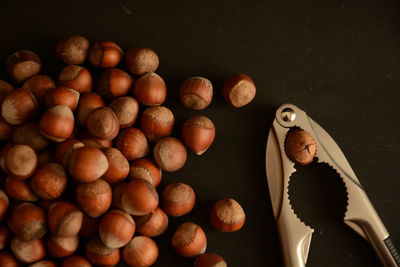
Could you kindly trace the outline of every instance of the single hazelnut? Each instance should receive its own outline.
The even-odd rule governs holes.
[[[86,183],[82,183],[78,185],[76,192],[76,198],[78,205],[82,210],[84,212],[88,215],[95,218],[100,216],[108,210],[111,205],[112,197],[112,193],[111,188],[108,183],[101,179],[94,180],[96,181]]]
[[[211,253],[207,253],[205,254],[199,255],[196,259],[194,263],[194,267],[226,267],[228,266],[225,260],[220,256],[216,254]]]
[[[285,151],[289,159],[296,164],[302,165],[306,165],[310,164],[313,160],[315,156],[317,148],[316,143],[314,139],[311,134],[306,131],[301,129],[297,129],[288,133],[285,142]]]
[[[15,130],[15,127],[7,122],[1,115],[0,118],[0,141],[7,141],[12,139],[12,136]]]
[[[140,123],[140,128],[146,136],[150,142],[155,142],[159,139],[171,135],[175,121],[174,115],[171,110],[163,106],[153,107],[148,108],[143,112]]]
[[[69,237],[74,236],[78,234],[81,228],[83,219],[83,213],[74,205],[68,202],[62,201],[53,203],[49,208],[48,213],[48,221],[49,229],[54,235],[62,237]]]
[[[8,210],[9,206],[9,199],[6,193],[1,189],[0,190],[0,221],[2,221],[4,220]]]
[[[45,215],[42,209],[36,205],[29,203],[25,202],[18,205],[13,211],[11,215],[9,225],[12,232],[21,239],[28,241],[40,238],[44,236],[47,230]]]
[[[86,58],[89,48],[89,41],[85,37],[81,36],[71,36],[59,42],[56,48],[56,53],[58,57],[62,61],[67,64],[79,65],[83,64]]]
[[[256,87],[252,79],[248,76],[244,74],[234,74],[227,78],[223,86],[223,96],[226,102],[230,105],[234,107],[239,108],[246,105],[251,102],[254,98],[256,94]]]
[[[66,87],[64,87],[60,86],[55,88],[49,89],[46,93],[45,98],[44,100],[47,108],[50,108],[59,105],[64,105],[68,107],[73,111],[77,108],[79,101],[80,94],[76,90]]]
[[[149,213],[157,208],[159,202],[159,198],[157,192],[154,187],[147,180],[141,179],[134,179],[127,184],[121,196],[121,202],[123,210],[133,215],[144,215]]]
[[[132,238],[135,232],[135,223],[131,216],[127,213],[123,211],[119,210],[111,210],[104,215],[99,225],[99,236],[105,245],[111,248],[119,248],[125,246]]]
[[[47,110],[42,116],[39,123],[39,128],[42,134],[49,139],[55,142],[60,142],[64,141],[72,136],[74,129],[74,116],[70,108],[66,106],[62,105],[58,105]]]
[[[95,265],[104,266],[113,266],[117,264],[120,260],[120,252],[119,248],[110,248],[105,245],[98,237],[91,239],[87,242],[86,247],[86,256],[91,263]]]
[[[213,88],[212,83],[208,79],[201,77],[191,77],[183,82],[182,86],[180,88],[179,94],[182,105],[188,108],[196,110],[202,110],[208,107],[212,101],[213,93]]]
[[[114,184],[119,182],[123,180],[128,176],[129,172],[129,162],[119,150],[115,148],[105,148],[102,150],[106,157],[107,158],[109,167],[102,177],[102,179],[103,179],[110,184]]]
[[[171,183],[163,190],[161,200],[162,198],[162,205],[166,213],[171,216],[181,216],[191,212],[195,205],[195,199],[196,199],[194,190],[189,185],[182,183]]]
[[[0,80],[0,106],[6,96],[14,90],[13,86],[7,82],[3,80]]]
[[[56,161],[61,164],[66,168],[68,168],[72,154],[73,153],[75,149],[85,146],[85,144],[80,141],[76,139],[69,139],[57,144],[55,148],[55,152],[54,156]]]
[[[86,127],[87,123],[87,118],[90,112],[96,108],[105,106],[104,100],[102,99],[100,95],[97,94],[92,92],[87,92],[89,93],[84,93],[80,95],[79,104],[78,103],[77,114],[77,121],[80,126],[82,126]]]
[[[14,237],[11,242],[11,249],[18,261],[25,264],[29,264],[40,260],[44,258],[45,256],[46,250],[44,245],[41,239],[36,239],[28,241],[26,241],[17,237]]]
[[[161,169],[165,171],[172,172],[176,171],[182,168],[186,162],[187,156],[187,152],[185,146],[177,138],[171,137],[164,137],[157,142],[154,147],[153,154],[155,160],[157,164]]]
[[[37,122],[28,122],[30,123],[25,123],[21,124],[17,127],[13,133],[12,138],[13,142],[17,144],[22,144],[30,146],[31,148],[37,152],[39,152],[46,148],[48,146],[49,142],[40,132],[39,125]]]
[[[35,152],[30,146],[17,144],[12,146],[8,151],[6,155],[6,171],[16,179],[25,179],[32,175],[37,168],[38,164],[37,156]]]
[[[57,267],[57,266],[53,261],[47,260],[43,260],[36,262],[28,266],[31,267]]]
[[[121,197],[124,190],[127,184],[123,182],[122,182],[113,186],[112,191],[112,206],[119,209],[123,209],[122,206],[121,201]]]
[[[84,213],[83,216],[82,226],[79,232],[79,235],[85,237],[91,237],[95,236],[98,232],[98,226],[100,222],[100,218],[99,217],[95,218],[93,218],[89,216]]]
[[[153,265],[156,261],[158,257],[158,247],[156,243],[150,238],[145,236],[135,236],[123,249],[122,256],[124,260],[129,266],[136,267],[142,266],[145,267]]]
[[[86,147],[80,147],[74,150],[72,153],[69,165],[69,171],[72,176],[77,180],[81,182],[90,182],[95,180],[101,177],[107,170],[109,166],[108,161],[106,157],[103,152],[99,149],[94,147],[84,146]]]
[[[201,155],[210,147],[214,140],[215,136],[215,127],[212,121],[208,118],[204,116],[196,116],[187,120],[184,124],[182,128],[182,137],[183,141],[188,148],[197,155]]]
[[[126,96],[125,97],[121,97],[117,98],[110,103],[109,107],[113,110],[116,115],[118,119],[120,124],[120,128],[125,128],[130,127],[134,124],[137,119],[139,110],[139,105],[136,99],[132,97]]]
[[[198,225],[194,223],[188,222],[180,225],[174,233],[172,237],[172,246],[175,251],[182,256],[187,257],[195,257],[202,254],[206,251],[207,243],[206,236],[202,228]]]
[[[28,90],[24,88],[14,89],[10,94],[8,94],[5,98],[2,104],[2,108],[1,113],[2,117],[11,125],[17,125],[29,120],[35,117],[38,111],[38,104],[33,94]]]
[[[132,79],[129,74],[122,70],[118,68],[113,68],[103,71],[99,76],[97,86],[97,92],[106,99],[113,99],[117,97],[126,96],[129,91],[132,85]]]
[[[55,162],[56,162],[54,158],[54,151],[51,149],[46,149],[42,151],[38,154],[38,162],[39,166],[42,166],[48,163]]]
[[[61,196],[65,190],[67,185],[67,176],[63,166],[57,163],[49,163],[42,166],[38,168],[38,169],[33,175],[30,180],[31,187],[35,194],[41,198],[47,200],[55,199]]]
[[[136,225],[136,231],[145,236],[152,237],[158,236],[166,232],[168,227],[168,217],[166,213],[159,207],[158,207],[150,213],[142,216],[135,216],[134,218]]]
[[[91,135],[97,138],[108,140],[112,140],[118,135],[119,129],[119,122],[117,117],[111,109],[107,107],[99,107],[90,112],[87,118],[87,127]]]
[[[9,177],[8,177],[5,182],[5,187],[4,189],[8,195],[10,197],[16,200],[21,201],[25,201],[34,202],[38,200],[38,197],[34,194],[29,185],[29,181],[28,183],[27,180],[17,180],[13,178]]]
[[[233,199],[223,199],[214,204],[211,211],[210,216],[210,222],[213,227],[217,230],[221,232],[234,232],[240,230],[243,226],[245,222],[245,214],[243,209],[239,203]]]
[[[92,76],[90,72],[85,68],[80,66],[74,65],[66,65],[62,70],[58,78],[59,85],[71,88],[81,93],[90,91],[92,88]]]
[[[134,48],[126,52],[125,56],[125,60],[127,68],[129,69],[131,73],[138,76],[148,72],[155,72],[159,65],[159,60],[158,56],[154,50],[147,48],[137,47],[139,48]]]
[[[26,81],[25,82],[22,87],[27,89],[31,92],[32,92],[36,99],[39,103],[43,103],[44,102],[44,98],[47,91],[48,90],[52,88],[55,88],[56,86],[52,78],[46,75],[36,75],[31,77]]]
[[[9,267],[19,267],[21,266],[12,254],[8,252],[3,252],[5,251],[1,252],[0,253],[0,266]]]
[[[77,235],[70,237],[60,237],[53,235],[49,235],[51,236],[48,236],[46,241],[47,249],[52,257],[66,257],[71,255],[77,250],[79,243],[79,239],[78,235]]]
[[[13,80],[19,83],[23,82],[30,77],[35,75],[39,73],[41,68],[41,63],[40,59],[37,54],[29,50],[19,50],[8,57],[7,62],[7,69],[9,74]]]
[[[135,80],[133,87],[133,94],[140,104],[147,106],[158,106],[164,103],[166,99],[167,95],[167,90],[166,85],[162,77],[157,74],[153,72],[148,72]]]
[[[144,133],[140,130],[136,128],[127,128],[123,130],[118,136],[115,143],[115,147],[121,151],[121,152],[129,161],[144,157],[149,153],[150,149]]]
[[[0,226],[0,250],[1,250],[5,249],[8,243],[9,239],[9,230],[7,226],[2,224]]]
[[[64,259],[62,263],[62,267],[72,267],[70,266],[77,267],[92,267],[91,263],[85,258],[81,256],[77,255],[73,255]]]
[[[123,52],[121,48],[114,42],[110,41],[106,41],[93,44],[89,52],[88,59],[91,65],[98,68],[111,68],[117,66],[121,60],[123,56]]]
[[[151,183],[154,187],[156,187],[160,184],[162,175],[162,171],[160,167],[157,166],[153,160],[145,158],[141,158],[131,163],[130,167],[129,176],[127,176],[131,179],[144,179]]]

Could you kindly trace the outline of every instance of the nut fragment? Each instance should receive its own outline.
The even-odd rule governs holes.
[[[298,129],[288,133],[285,142],[285,150],[288,157],[291,160],[296,164],[302,165],[306,165],[312,162],[315,155],[317,147],[314,139],[306,130]]]

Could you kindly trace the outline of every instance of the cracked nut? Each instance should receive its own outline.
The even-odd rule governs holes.
[[[285,143],[285,150],[288,158],[296,164],[303,165],[307,165],[311,163],[316,153],[316,144],[314,139],[307,131],[300,129],[288,133]]]

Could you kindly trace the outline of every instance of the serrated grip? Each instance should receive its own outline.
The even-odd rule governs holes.
[[[394,244],[389,236],[384,241],[384,242],[386,246],[393,258],[393,259],[396,263],[398,267],[400,267],[400,256],[394,245]]]

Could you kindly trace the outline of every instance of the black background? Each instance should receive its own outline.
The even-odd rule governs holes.
[[[279,0],[259,1],[121,1],[1,1],[0,10],[0,79],[6,79],[5,62],[8,55],[19,49],[30,49],[38,53],[43,62],[42,73],[56,78],[63,65],[55,58],[55,45],[61,39],[74,34],[85,35],[91,42],[109,40],[117,42],[124,49],[140,46],[152,47],[160,56],[160,67],[157,72],[167,81],[169,93],[167,104],[174,112],[177,119],[177,132],[185,119],[198,114],[206,115],[213,120],[217,128],[216,142],[202,157],[190,154],[186,166],[176,173],[165,173],[161,188],[171,182],[180,181],[192,185],[198,196],[196,208],[187,216],[171,219],[168,233],[156,239],[160,248],[160,256],[155,266],[191,266],[193,261],[176,255],[169,245],[172,233],[181,222],[194,221],[204,227],[208,238],[208,252],[218,253],[226,259],[230,266],[282,266],[280,247],[271,207],[265,175],[265,147],[268,131],[277,107],[286,102],[295,104],[304,110],[333,136],[344,152],[389,231],[394,242],[400,246],[400,179],[400,128],[399,124],[400,108],[400,3],[396,1],[359,0],[327,1],[312,0],[296,1]],[[369,244],[342,223],[346,198],[344,188],[336,174],[327,167],[313,164],[299,169],[295,174],[290,185],[291,201],[300,217],[316,229],[311,244],[308,266],[380,266]],[[218,233],[208,225],[208,212],[214,202],[224,197],[233,197],[241,203],[247,215],[245,227],[237,233]],[[186,78],[197,75],[208,77],[213,83],[216,92],[212,105],[204,111],[191,111],[180,106],[177,94],[180,85]],[[220,96],[220,90],[225,77],[236,72],[248,73],[257,85],[257,96],[251,104],[241,109],[235,109],[225,105]]]

